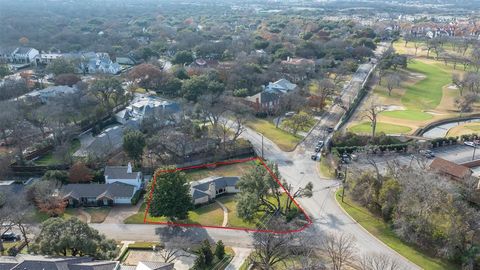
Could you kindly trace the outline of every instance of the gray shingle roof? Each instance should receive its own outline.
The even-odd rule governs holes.
[[[194,189],[193,192],[192,197],[194,200],[205,197],[205,196],[209,196],[208,194],[200,190],[196,189]]]
[[[174,264],[172,263],[157,262],[149,261],[143,261],[139,262],[141,263],[148,267],[152,270],[168,270],[173,269]]]
[[[108,198],[113,199],[117,197],[129,197],[133,196],[135,188],[134,186],[118,182],[110,184],[70,184],[62,186],[62,194],[64,194],[64,197],[72,197],[76,199],[79,199],[83,197],[87,197],[100,199],[104,197]]]
[[[26,54],[31,50],[34,48],[28,47],[20,47],[14,52],[17,54]]]
[[[207,191],[209,187],[210,183],[215,183],[215,187],[218,189],[219,188],[224,188],[228,186],[235,186],[239,179],[239,177],[210,177],[196,182],[192,182],[192,188],[202,191]]]
[[[41,256],[23,255],[19,255],[15,257],[17,264],[8,270],[54,270],[70,270],[68,265],[92,261],[92,258],[88,257],[59,257]]]
[[[111,179],[136,179],[139,173],[140,172],[137,172],[127,173],[127,166],[106,166],[105,169],[104,175]]]
[[[112,270],[116,268],[118,264],[117,262],[109,261],[91,261],[93,262],[88,262],[71,265],[69,266],[69,270]]]

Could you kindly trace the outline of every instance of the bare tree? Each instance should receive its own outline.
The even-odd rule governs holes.
[[[190,253],[187,252],[191,245],[191,242],[185,237],[177,236],[170,239],[157,248],[158,251],[156,253],[162,258],[163,262],[168,263],[174,262],[177,259],[181,257],[189,257]]]
[[[391,93],[394,88],[399,86],[401,82],[401,79],[399,75],[394,73],[393,73],[386,75],[386,85],[388,92],[389,96],[391,96]]]
[[[327,254],[330,259],[332,264],[333,270],[341,270],[349,260],[353,259],[356,252],[355,240],[352,236],[343,233],[341,234],[329,234],[325,236],[322,240],[322,248]]]
[[[474,103],[478,100],[478,98],[477,94],[469,92],[469,93],[466,94],[455,99],[455,104],[457,107],[460,113],[460,114],[472,111],[472,107]]]
[[[294,238],[294,234],[277,234],[257,232],[253,234],[254,243],[253,244],[255,251],[250,258],[252,264],[259,269],[264,270],[270,270],[274,269],[274,266],[281,264],[285,265],[285,261],[291,256],[291,249],[290,245]],[[284,226],[285,225],[281,225],[283,221],[272,220],[269,224],[269,226],[273,226],[277,228]]]
[[[378,116],[384,109],[380,107],[372,100],[371,101],[369,107],[365,110],[364,115],[363,117],[369,119],[372,129],[372,138],[374,138],[376,133],[377,124],[377,120]]]
[[[373,253],[375,254],[369,254],[363,255],[359,261],[359,265],[358,269],[361,270],[399,270],[403,269],[396,260],[385,254],[379,254]]]

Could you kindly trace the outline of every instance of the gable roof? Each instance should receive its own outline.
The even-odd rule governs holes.
[[[151,261],[140,261],[139,264],[149,268],[151,270],[170,270],[174,269],[174,264],[172,263],[157,262]]]
[[[434,159],[430,165],[430,169],[433,170],[449,175],[457,179],[462,179],[471,175],[472,173],[471,169],[465,166],[457,164],[453,162],[440,158],[439,159],[438,157]]]
[[[228,186],[235,186],[238,181],[239,181],[239,177],[224,177],[212,176],[214,177],[209,177],[201,180],[195,181],[190,183],[192,188],[204,192],[208,191],[209,185],[214,182],[216,188],[224,188]]]
[[[11,270],[26,270],[24,269],[33,270],[47,270],[45,269],[54,270],[70,270],[69,265],[74,264],[85,262],[91,262],[93,258],[87,257],[59,257],[41,256],[37,256],[20,254],[15,257],[8,257],[16,262],[14,266],[6,269]],[[0,259],[0,266],[2,263],[3,259]]]
[[[136,177],[139,177],[140,172],[136,172],[128,173],[127,170],[128,166],[106,166],[105,168],[104,175],[111,179],[128,179],[133,180],[138,178]]]
[[[61,190],[64,198],[70,197],[78,200],[81,198],[85,198],[87,197],[92,198],[101,199],[105,197],[112,199],[119,197],[132,197],[134,193],[135,186],[118,182],[110,184],[72,184],[64,185]]]
[[[111,270],[116,269],[117,265],[118,267],[118,262],[110,261],[93,261],[91,262],[85,262],[72,265],[69,266],[69,270]]]

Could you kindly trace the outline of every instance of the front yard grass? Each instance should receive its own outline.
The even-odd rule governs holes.
[[[321,175],[324,177],[331,179],[335,178],[335,169],[333,165],[332,167],[331,161],[331,157],[327,156],[323,157],[322,157],[319,163],[319,167]]]
[[[345,211],[357,222],[364,228],[373,235],[388,246],[409,260],[426,270],[450,270],[459,269],[459,266],[453,264],[447,261],[429,256],[419,249],[402,241],[402,240],[398,238],[390,226],[381,219],[372,214],[365,208],[355,203],[346,196],[343,203],[341,200],[341,188],[336,193],[336,200]]]
[[[283,130],[275,127],[273,123],[267,120],[260,119],[256,119],[247,122],[246,125],[251,128],[260,133],[275,143],[281,150],[286,151],[293,151],[297,144],[301,141],[302,137],[298,135],[294,136],[294,135]]]
[[[254,223],[252,223],[245,221],[239,217],[238,216],[236,206],[237,208],[237,201],[236,203],[234,194],[229,196],[224,196],[217,199],[217,200],[223,204],[224,204],[228,211],[228,227],[247,228],[254,229],[258,226]]]
[[[189,216],[187,220],[181,220],[175,222],[177,223],[194,224],[198,224],[210,226],[221,226],[223,221],[223,211],[217,203],[212,203],[207,205],[199,207],[194,210],[189,212]],[[144,215],[146,207],[146,203],[143,203],[139,210],[139,212],[125,219],[124,222],[126,224],[144,224]],[[146,219],[152,222],[166,222],[169,220],[165,217],[152,217],[149,215]]]
[[[409,133],[411,130],[411,128],[406,126],[397,125],[386,123],[377,122],[376,132],[377,134],[381,132],[382,132],[386,134],[398,134]],[[352,126],[348,128],[348,131],[359,134],[371,134],[372,130],[371,123],[369,122],[362,122],[362,123]]]

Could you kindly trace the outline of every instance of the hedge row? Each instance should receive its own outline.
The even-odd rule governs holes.
[[[403,143],[399,144],[381,145],[379,145],[375,146],[374,152],[387,152],[385,151],[394,152],[405,152],[410,144],[408,143]],[[345,147],[335,147],[333,151],[337,151],[339,155],[344,154],[350,154],[355,152],[364,150],[365,146],[349,146]]]

